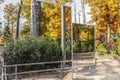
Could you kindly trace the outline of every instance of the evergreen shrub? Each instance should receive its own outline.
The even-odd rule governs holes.
[[[47,38],[41,37],[39,38],[25,38],[21,40],[17,40],[13,43],[8,44],[3,52],[3,54],[2,54],[4,58],[5,62],[7,65],[18,64],[31,63],[42,62],[57,61],[61,60],[63,58],[61,58],[62,56],[61,47],[59,43],[58,42],[58,41]]]

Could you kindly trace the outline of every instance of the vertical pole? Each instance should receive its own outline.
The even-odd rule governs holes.
[[[96,67],[97,62],[97,58],[96,57],[97,53],[96,46],[96,26],[94,26],[94,53],[95,51],[94,58],[95,61],[94,64]]]
[[[94,26],[94,48],[95,54],[97,50],[96,49],[96,26]]]
[[[3,61],[3,80],[7,80],[6,69],[7,67],[5,65],[4,58]]]
[[[5,69],[4,68],[5,72],[4,75],[5,73],[5,80],[7,80],[6,69],[8,67],[4,67]]]
[[[73,31],[72,18],[72,6],[71,9],[71,54],[72,66],[72,80],[73,80],[73,71],[74,73],[73,69],[74,71],[73,66]]]
[[[79,25],[80,23],[80,13],[78,13],[79,17]]]
[[[107,32],[108,36],[107,34],[107,41],[109,45],[110,39],[110,25],[111,24],[107,23]]]
[[[61,34],[61,38],[62,36],[61,41],[62,53],[63,61],[67,60],[66,59],[66,27],[64,26],[66,26],[65,13],[65,6],[63,5],[61,5],[61,19],[62,27],[61,31],[62,29]],[[65,65],[65,62],[64,61],[62,67],[66,66]]]
[[[15,67],[15,79],[17,80],[18,79],[17,72],[17,64]]]
[[[108,53],[112,53],[110,51],[111,46],[110,45],[110,22],[108,20],[107,27],[107,41],[108,49]]]
[[[2,71],[1,76],[1,80],[4,80],[4,60],[2,60]]]

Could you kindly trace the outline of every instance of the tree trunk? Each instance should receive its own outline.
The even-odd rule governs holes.
[[[110,39],[110,24],[108,22],[107,27],[107,42],[109,45]]]
[[[40,6],[41,6],[40,2],[39,2],[35,0],[31,0],[31,23],[30,32],[30,36],[39,36],[40,34]]]
[[[19,37],[19,31],[20,19],[21,8],[22,2],[23,4],[22,0],[21,1],[20,5],[21,4],[19,7],[17,15],[17,21],[16,34],[16,39],[20,38]]]
[[[83,19],[83,24],[86,24],[86,20],[85,9],[85,1],[83,0],[81,0],[82,11]]]

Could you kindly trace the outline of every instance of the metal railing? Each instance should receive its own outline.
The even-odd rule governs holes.
[[[4,61],[3,59],[2,65],[2,69],[1,80],[9,80],[7,79],[9,75],[10,76],[15,76],[15,80],[18,80],[18,75],[20,75],[32,73],[45,72],[52,71],[56,71],[60,70],[62,74],[63,70],[70,71],[68,72],[72,71],[71,68],[72,70],[72,66],[69,66],[65,67],[67,66],[62,66],[63,62],[64,63],[72,62],[72,60],[60,61],[44,62],[35,63],[21,64],[10,65],[6,65],[5,66]],[[28,71],[18,72],[18,67],[26,66],[39,65],[52,64],[57,64],[55,63],[60,63],[61,64],[60,68],[46,69],[34,70]],[[14,67],[14,71],[15,69],[14,73],[11,74],[11,73],[8,74],[6,70],[9,68],[12,68],[10,67]]]

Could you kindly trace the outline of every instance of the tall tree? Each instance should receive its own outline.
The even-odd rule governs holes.
[[[30,34],[32,36],[39,36],[40,34],[40,9],[41,3],[40,2],[35,0],[31,0],[31,21]]]
[[[112,45],[111,41],[110,36],[111,31],[112,33],[116,33],[118,28],[120,27],[120,20],[119,5],[119,0],[86,0],[86,1],[89,5],[91,7],[91,11],[90,14],[92,15],[92,19],[91,22],[95,22],[97,27],[97,33],[102,32],[106,33],[107,36],[105,36],[104,40],[106,48],[107,48],[109,54],[110,52],[111,47],[112,49],[111,43]]]
[[[86,0],[86,1],[89,5],[91,7],[91,11],[90,14],[92,15],[92,19],[91,22],[95,22],[97,27],[97,30],[100,32],[107,32],[108,38],[109,40],[110,30],[112,32],[116,32],[118,28],[119,26],[120,28],[120,18],[119,20],[120,16],[119,10],[119,6],[118,3],[119,5],[119,0],[106,0],[108,1],[104,0]]]
[[[6,27],[7,25],[10,29],[12,36],[14,36],[14,29],[16,22],[16,17],[17,13],[16,6],[12,4],[7,4],[9,5],[6,5],[3,11],[4,11],[4,15]]]
[[[17,21],[16,34],[16,39],[20,38],[19,37],[19,29],[20,23],[20,19],[21,7],[23,3],[23,1],[21,0],[20,5],[18,9],[17,16]]]

